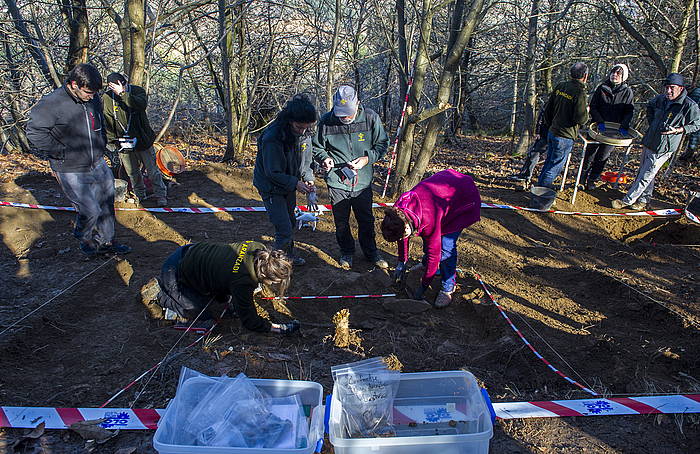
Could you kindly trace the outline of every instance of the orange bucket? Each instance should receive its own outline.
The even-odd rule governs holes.
[[[154,144],[156,150],[156,163],[161,172],[167,176],[171,177],[184,171],[186,167],[184,158],[177,148],[171,145],[166,145]]]
[[[601,175],[601,179],[613,183],[619,183],[626,184],[630,177],[625,174],[619,174],[616,172],[607,171]]]

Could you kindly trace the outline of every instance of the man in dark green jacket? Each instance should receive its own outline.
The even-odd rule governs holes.
[[[545,120],[550,126],[548,134],[548,154],[538,179],[538,185],[553,188],[553,182],[560,174],[572,149],[574,141],[577,136],[579,127],[585,125],[588,119],[586,85],[588,77],[588,68],[584,63],[578,62],[573,65],[570,70],[571,80],[558,84],[550,95],[545,113]]]
[[[143,165],[152,184],[157,206],[167,206],[167,190],[160,171],[157,167],[153,145],[155,134],[151,127],[146,114],[148,95],[142,87],[127,83],[126,78],[120,73],[111,73],[107,78],[108,88],[103,95],[103,101],[106,132],[108,141],[107,148],[112,152],[118,152],[119,158],[131,182],[134,193],[139,201],[147,199],[146,188],[143,178],[141,167]]]
[[[327,173],[325,177],[330,197],[336,230],[336,238],[340,247],[341,256],[339,262],[340,266],[345,269],[351,269],[355,247],[355,242],[350,229],[349,218],[352,209],[358,224],[358,239],[365,258],[378,267],[388,268],[388,264],[378,254],[375,238],[374,217],[372,211],[372,188],[373,164],[384,156],[388,147],[388,137],[379,117],[375,112],[360,105],[355,89],[343,84],[337,90],[333,98],[333,109],[321,117],[313,142],[314,157]]]

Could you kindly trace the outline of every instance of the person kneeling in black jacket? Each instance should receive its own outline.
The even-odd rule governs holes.
[[[271,323],[257,314],[252,297],[259,285],[264,292],[279,297],[283,296],[289,285],[292,269],[292,263],[282,250],[271,250],[259,242],[245,241],[238,243],[228,243],[200,242],[179,247],[163,264],[159,280],[160,291],[158,297],[158,304],[177,313],[181,318],[188,319],[180,327],[196,331],[210,330],[213,325],[213,316],[209,309],[214,301],[229,301],[229,310],[236,314],[247,329],[258,332],[270,332],[288,334],[297,331],[300,327],[299,321],[295,320],[289,323]]]

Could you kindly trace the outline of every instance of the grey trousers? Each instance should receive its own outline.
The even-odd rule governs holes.
[[[167,197],[167,190],[160,171],[156,165],[155,152],[153,146],[147,149],[142,151],[119,152],[119,158],[131,182],[134,193],[141,199],[146,198],[146,189],[141,169],[141,165],[143,165],[153,186],[154,195],[158,198],[163,198]]]
[[[92,247],[97,247],[112,242],[115,231],[114,223],[115,219],[114,202],[114,179],[111,171],[104,160],[90,171],[77,173],[67,172],[54,172],[64,193],[77,210],[73,235],[83,243],[87,243]]]
[[[651,197],[654,187],[654,182],[656,174],[666,161],[674,154],[670,152],[662,154],[657,154],[644,146],[641,158],[640,167],[637,175],[626,195],[622,198],[622,202],[629,206],[637,202],[648,203]]]

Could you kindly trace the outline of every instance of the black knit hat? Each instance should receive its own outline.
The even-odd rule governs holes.
[[[671,73],[669,74],[668,74],[665,81],[665,85],[673,85],[684,86],[684,78],[681,74],[677,73]]]

